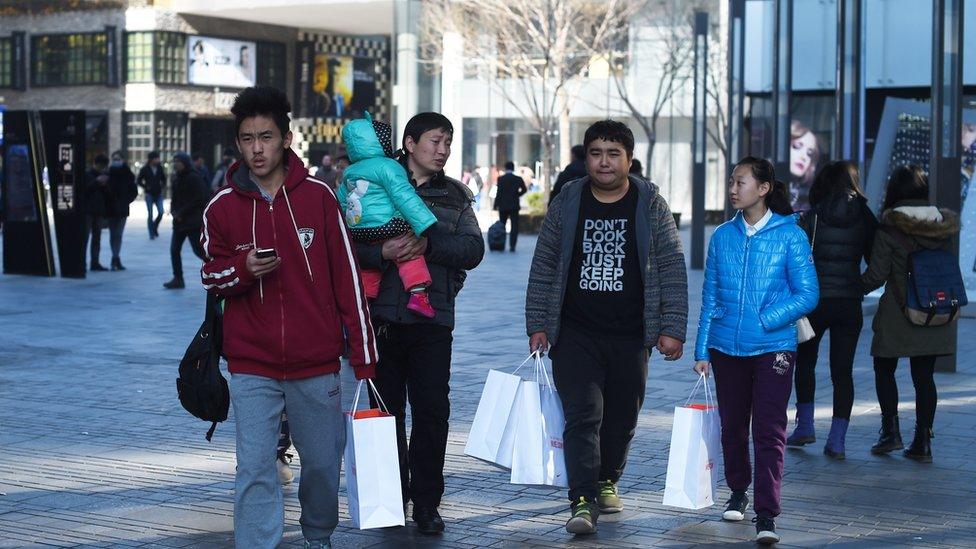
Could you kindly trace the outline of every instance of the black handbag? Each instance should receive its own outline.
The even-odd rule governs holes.
[[[230,398],[228,385],[219,368],[222,340],[222,322],[221,301],[215,294],[207,292],[205,320],[189,345],[179,366],[179,376],[176,383],[180,404],[193,416],[212,423],[206,434],[206,440],[210,441],[218,423],[226,420],[228,416]]]

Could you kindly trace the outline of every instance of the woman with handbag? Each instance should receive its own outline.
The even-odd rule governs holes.
[[[921,326],[911,322],[903,311],[908,289],[909,254],[918,250],[958,250],[960,223],[957,213],[930,205],[928,179],[919,166],[903,166],[894,171],[889,180],[881,218],[881,226],[874,241],[871,260],[861,279],[865,294],[886,284],[874,318],[871,354],[874,358],[876,390],[882,414],[882,425],[878,442],[870,450],[875,454],[883,454],[903,448],[897,413],[898,395],[895,372],[899,357],[909,357],[916,396],[916,427],[914,440],[904,454],[908,458],[927,463],[932,461],[930,441],[937,402],[937,392],[934,381],[934,367],[937,355],[947,355],[956,353],[955,326],[953,320],[939,326]]]
[[[820,343],[826,332],[830,331],[830,370],[833,387],[833,409],[831,426],[823,454],[838,460],[845,458],[845,439],[854,399],[853,362],[863,322],[861,304],[863,297],[860,287],[861,259],[869,260],[877,222],[860,188],[858,168],[850,162],[838,161],[826,165],[818,174],[809,193],[811,209],[802,216],[799,224],[809,236],[819,283],[820,299],[817,307],[807,318],[813,331],[812,338],[799,344],[795,377],[796,399],[796,427],[786,443],[790,447],[801,446],[815,442],[814,420],[815,371]]]
[[[780,494],[788,420],[787,414],[797,342],[796,322],[815,308],[820,294],[807,236],[796,224],[785,183],[776,180],[771,162],[748,156],[737,163],[729,183],[729,198],[738,214],[715,231],[709,244],[696,348],[695,372],[707,374],[711,366],[714,370],[722,432],[721,436],[727,484],[732,492],[722,519],[740,522],[750,503],[746,492],[753,478],[749,452],[750,422],[756,459],[755,476],[756,541],[769,544],[779,541],[773,520],[780,512]]]

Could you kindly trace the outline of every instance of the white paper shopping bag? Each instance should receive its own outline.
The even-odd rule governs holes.
[[[545,485],[564,488],[568,486],[563,445],[563,434],[565,423],[561,402],[540,356],[536,365],[536,381],[522,381],[517,399],[511,415],[515,417],[510,482],[514,484]]]
[[[354,525],[361,529],[380,528],[405,524],[402,500],[395,418],[388,412],[371,380],[367,383],[376,396],[381,409],[357,410],[359,396],[363,383],[362,379],[358,384],[352,408],[346,415],[346,444],[344,453],[348,509]]]
[[[464,452],[467,455],[498,464],[507,463],[510,467],[510,445],[508,457],[500,460],[500,448],[521,381],[519,376],[496,370],[490,370],[469,433]]]
[[[721,454],[720,439],[721,428],[718,410],[709,397],[707,380],[702,375],[692,394],[692,398],[700,385],[705,387],[706,404],[690,404],[691,396],[686,404],[675,408],[663,504],[669,506],[687,509],[700,509],[714,505],[714,496],[718,474],[717,470]]]

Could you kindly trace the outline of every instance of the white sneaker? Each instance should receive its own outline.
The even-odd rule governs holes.
[[[276,464],[278,472],[278,477],[281,484],[284,485],[289,484],[293,481],[294,477],[289,465],[283,458],[280,457],[276,459]]]

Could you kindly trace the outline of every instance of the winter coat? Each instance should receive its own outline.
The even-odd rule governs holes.
[[[352,121],[345,125],[342,134],[352,164],[344,171],[343,178],[338,190],[338,197],[349,227],[355,232],[359,229],[373,229],[385,226],[395,218],[404,219],[416,235],[420,235],[437,222],[437,218],[418,195],[408,179],[406,171],[398,162],[387,156],[373,126],[372,119],[367,112],[366,118]]]
[[[462,183],[439,172],[422,185],[416,187],[416,195],[422,199],[438,220],[427,233],[427,249],[424,255],[433,283],[428,289],[429,299],[437,314],[433,319],[423,318],[405,308],[411,294],[404,289],[395,263],[382,259],[382,245],[378,243],[356,243],[361,267],[367,269],[381,269],[383,273],[378,296],[369,303],[376,323],[383,321],[406,324],[426,323],[454,328],[455,299],[462,287],[467,275],[466,271],[475,268],[482,260],[484,253],[484,241],[477,219],[471,206],[473,198],[469,190]]]
[[[814,238],[814,228],[816,227],[813,249],[814,261],[819,282],[820,298],[846,298],[862,300],[864,295],[860,287],[861,259],[869,260],[875,232],[878,222],[861,195],[839,193],[827,197],[801,216],[799,223],[810,239]]]
[[[246,166],[237,161],[229,170],[231,183],[216,194],[206,208],[201,241],[207,260],[202,269],[203,287],[225,297],[223,349],[230,372],[257,375],[281,380],[306,378],[337,372],[346,343],[343,328],[348,332],[349,359],[359,376],[373,374],[378,359],[373,329],[350,237],[333,191],[324,182],[312,177],[294,152],[287,150],[286,181],[270,203],[251,180]],[[254,248],[274,248],[282,261],[277,269],[256,280],[246,269],[246,256]]]
[[[644,306],[643,317],[644,346],[649,348],[657,344],[658,336],[665,335],[684,342],[686,337],[688,306],[687,274],[680,240],[673,216],[665,199],[660,194],[656,185],[644,179],[630,176],[629,181],[638,188],[638,204],[635,218],[637,250],[643,274]],[[539,234],[528,281],[525,309],[527,334],[546,332],[550,344],[555,344],[559,335],[564,300],[574,248],[582,193],[589,185],[589,177],[569,183],[550,205]]]
[[[564,170],[559,174],[550,194],[550,204],[561,191],[564,186],[568,183],[588,175],[584,162],[580,161],[574,161],[566,166]]]
[[[156,167],[156,173],[154,174],[152,168],[148,162],[140,170],[137,179],[138,185],[143,188],[146,195],[155,197],[161,195],[166,185],[166,174],[165,170],[161,164]]]
[[[695,360],[710,360],[709,348],[732,356],[745,357],[783,351],[795,351],[797,344],[796,321],[816,308],[819,298],[818,280],[806,234],[796,225],[796,215],[783,216],[773,213],[769,222],[751,237],[747,237],[743,215],[740,210],[734,218],[718,227],[712,236],[709,245],[702,296],[702,306],[695,352]]]
[[[861,279],[864,292],[870,292],[885,284],[873,322],[872,356],[885,358],[952,354],[956,353],[955,321],[946,325],[925,327],[912,324],[901,310],[907,294],[907,258],[909,253],[893,233],[899,231],[918,249],[958,250],[960,223],[958,215],[949,210],[939,209],[923,200],[901,202],[882,214],[881,227],[876,234],[870,264]]]
[[[99,176],[107,176],[107,173],[99,171],[94,168],[89,168],[85,174],[85,213],[91,216],[98,217],[105,216],[108,212],[108,199],[109,187],[98,182]]]
[[[174,218],[173,225],[175,230],[191,230],[198,229],[202,223],[203,211],[210,197],[209,185],[203,182],[198,173],[190,164],[185,164],[190,167],[174,174],[170,211]],[[187,155],[185,160],[190,160]]]
[[[526,193],[527,189],[524,180],[520,177],[510,172],[507,172],[499,178],[496,184],[496,195],[494,203],[494,209],[500,211],[518,211],[520,208],[520,197]]]
[[[138,196],[138,189],[135,183],[135,176],[128,164],[123,164],[116,166],[110,166],[108,173],[109,178],[107,208],[106,216],[112,218],[127,218],[129,214],[129,205]]]

